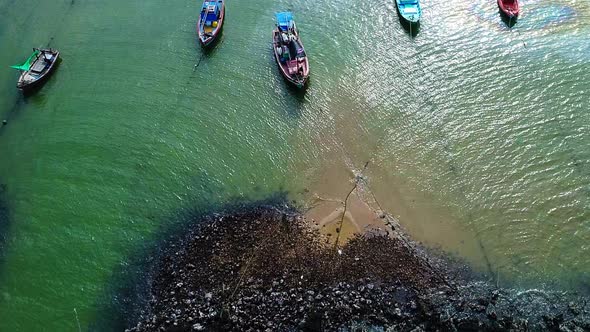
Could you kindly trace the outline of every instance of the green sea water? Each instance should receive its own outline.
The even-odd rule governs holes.
[[[495,1],[423,1],[424,16],[419,31],[407,31],[400,23],[392,1],[362,2],[347,0],[227,1],[227,18],[222,39],[211,52],[203,53],[196,41],[195,25],[200,5],[197,1],[0,0],[0,68],[0,118],[9,122],[0,129],[0,193],[9,213],[7,221],[1,221],[0,284],[0,331],[64,331],[87,330],[101,314],[99,302],[128,261],[181,211],[197,205],[228,202],[235,198],[258,199],[284,189],[297,198],[335,155],[355,170],[371,159],[367,182],[385,206],[392,188],[407,200],[406,209],[442,211],[449,217],[404,218],[404,213],[392,211],[408,229],[438,229],[446,226],[465,230],[463,242],[477,239],[488,262],[475,258],[461,245],[443,245],[443,249],[464,256],[478,270],[486,267],[519,285],[555,284],[565,288],[582,289],[590,285],[590,3],[586,1],[521,1],[522,16],[511,30],[501,21]],[[310,60],[312,78],[305,95],[289,89],[279,75],[269,47],[274,11],[293,10]],[[52,78],[36,94],[25,97],[14,88],[18,73],[8,66],[24,61],[32,48],[49,45],[59,49],[63,59]],[[445,241],[418,231],[416,238],[434,245]]]

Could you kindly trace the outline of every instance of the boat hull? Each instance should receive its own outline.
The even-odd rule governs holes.
[[[402,19],[408,23],[413,24],[418,24],[421,18],[422,12],[420,5],[418,1],[412,2],[404,1],[400,0],[396,0],[396,5],[398,14]]]
[[[202,18],[200,13],[199,18],[197,22],[196,28],[199,41],[202,47],[208,47],[213,45],[221,34],[225,18],[225,1],[218,1],[216,2],[221,3],[221,7],[218,22],[218,26],[209,33],[205,32],[202,25]]]
[[[42,49],[41,51],[49,53],[53,55],[51,62],[47,65],[45,70],[38,75],[35,79],[26,79],[31,75],[30,71],[23,72],[20,76],[17,84],[17,88],[23,91],[29,91],[33,90],[42,86],[51,75],[54,71],[59,60],[60,51],[49,49]],[[42,53],[40,56],[44,56]],[[37,61],[43,61],[42,59]]]
[[[517,0],[498,0],[497,2],[501,13],[507,17],[510,18],[514,18],[518,17],[519,13],[519,5]]]
[[[273,32],[273,51],[277,65],[281,74],[286,81],[291,85],[297,88],[301,89],[305,88],[309,80],[309,62],[307,56],[301,59],[293,60],[291,61],[296,61],[295,65],[302,70],[301,75],[297,75],[289,73],[289,66],[281,61],[281,57],[277,50],[278,42],[277,43],[278,34],[280,34],[279,30],[275,29]],[[297,34],[296,36],[298,41],[302,48],[303,47],[302,43]]]

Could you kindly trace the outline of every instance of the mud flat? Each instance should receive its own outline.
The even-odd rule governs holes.
[[[463,268],[427,251],[406,238],[395,225],[388,223],[389,231],[375,230],[351,236],[338,247],[316,229],[299,213],[285,206],[260,205],[227,214],[215,214],[202,219],[180,239],[168,244],[149,272],[148,299],[142,306],[140,317],[136,317],[127,331],[350,331],[355,330],[396,331],[509,331],[586,331],[590,329],[590,306],[585,298],[573,294],[536,290],[497,289],[494,285],[468,277]]]

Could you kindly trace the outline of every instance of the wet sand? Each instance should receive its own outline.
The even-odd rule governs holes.
[[[302,201],[306,211],[305,216],[324,234],[329,235],[333,242],[337,236],[337,229],[342,228],[340,238],[344,241],[357,234],[376,229],[387,231],[387,220],[382,217],[387,215],[395,219],[404,230],[413,239],[433,248],[444,250],[469,262],[477,270],[488,274],[487,259],[474,234],[451,221],[452,217],[448,211],[435,205],[424,205],[424,201],[405,196],[396,188],[395,181],[370,161],[365,169],[351,167],[340,153],[334,153],[323,166],[307,176],[310,180],[305,191],[300,193],[298,199]],[[344,199],[357,183],[356,189],[350,194],[347,204],[346,213],[342,222],[342,215],[344,211]],[[389,179],[382,180],[385,176]]]
[[[368,104],[364,96],[344,95],[340,93],[339,98],[324,107],[332,109],[327,113],[335,115],[328,121],[317,123],[307,123],[300,128],[306,131],[297,135],[303,139],[295,144],[299,150],[296,155],[308,156],[293,162],[292,168],[294,193],[291,197],[309,211],[305,215],[321,224],[325,234],[334,234],[341,215],[344,199],[354,185],[358,175],[362,177],[359,187],[351,194],[341,237],[347,238],[365,228],[382,228],[383,224],[374,218],[385,211],[393,216],[413,239],[427,246],[445,251],[469,262],[473,268],[485,273],[494,274],[495,265],[476,235],[461,219],[466,216],[456,214],[457,210],[440,201],[427,191],[421,191],[406,182],[408,174],[396,174],[397,168],[390,162],[412,160],[417,156],[391,156],[384,148],[383,144],[388,135],[388,125],[366,128]],[[344,91],[351,87],[341,87]],[[368,166],[363,170],[368,161]]]
[[[347,200],[328,199],[318,195],[312,200],[312,207],[306,212],[305,217],[310,223],[311,227],[318,230],[327,237],[329,242],[342,244],[347,242],[356,235],[376,231],[388,232],[384,216],[373,209],[365,202],[360,198],[358,185],[351,193]]]

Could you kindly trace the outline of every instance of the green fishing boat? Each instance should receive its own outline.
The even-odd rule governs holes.
[[[11,66],[13,68],[22,71],[17,83],[17,89],[26,90],[39,86],[47,79],[54,69],[59,57],[59,51],[52,49],[38,49],[34,48],[33,53],[23,64]]]

